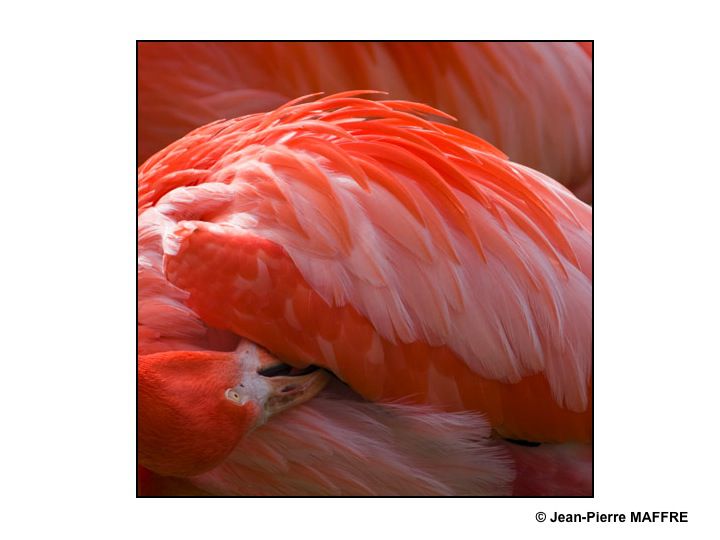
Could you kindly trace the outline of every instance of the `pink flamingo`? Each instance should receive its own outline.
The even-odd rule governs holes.
[[[347,92],[309,102],[297,100],[268,113],[218,122],[199,128],[146,161],[139,171],[139,285],[140,289],[139,432],[140,463],[157,473],[187,478],[193,489],[224,494],[589,494],[591,419],[591,208],[555,181],[531,169],[511,162],[499,150],[469,133],[422,116],[449,116],[421,103],[360,99],[361,92]],[[531,441],[537,448],[509,444],[502,439]],[[344,382],[325,387],[329,376],[325,369]]]

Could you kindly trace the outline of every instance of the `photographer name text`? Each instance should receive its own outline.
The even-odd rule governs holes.
[[[548,517],[548,522],[563,522],[622,523],[626,522],[639,523],[657,522],[658,523],[688,523],[688,512],[676,511],[648,512],[632,512],[628,514],[622,513],[603,513],[590,511],[583,513],[561,513],[555,512]]]

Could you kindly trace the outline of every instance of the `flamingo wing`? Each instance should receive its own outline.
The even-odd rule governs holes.
[[[146,162],[140,172],[140,204],[162,237],[165,273],[172,284],[187,295],[185,302],[206,323],[248,337],[298,365],[313,363],[328,367],[366,398],[376,400],[405,398],[454,410],[483,410],[496,430],[507,437],[549,441],[589,440],[591,252],[591,210],[563,187],[535,171],[509,162],[502,153],[471,134],[420,117],[439,112],[417,103],[368,101],[349,92],[307,103],[292,103],[271,113],[215,123],[195,131]]]
[[[500,147],[514,160],[534,168],[589,196],[586,185],[591,176],[591,153],[592,61],[587,44],[553,42],[485,43],[251,43],[196,43],[150,42],[139,44],[139,147],[142,161],[194,128],[215,120],[272,110],[293,97],[318,91],[338,92],[356,88],[384,89],[396,98],[425,102],[456,116],[462,128],[479,135]]]

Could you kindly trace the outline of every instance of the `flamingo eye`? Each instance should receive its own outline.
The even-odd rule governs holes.
[[[231,388],[226,390],[225,395],[226,399],[237,403],[240,404],[244,403],[246,401],[238,392]]]

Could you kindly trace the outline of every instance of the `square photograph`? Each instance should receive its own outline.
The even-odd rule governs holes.
[[[208,496],[281,497],[333,496],[394,497],[593,497],[593,43],[588,41],[352,42],[137,41],[137,496],[142,497]]]

